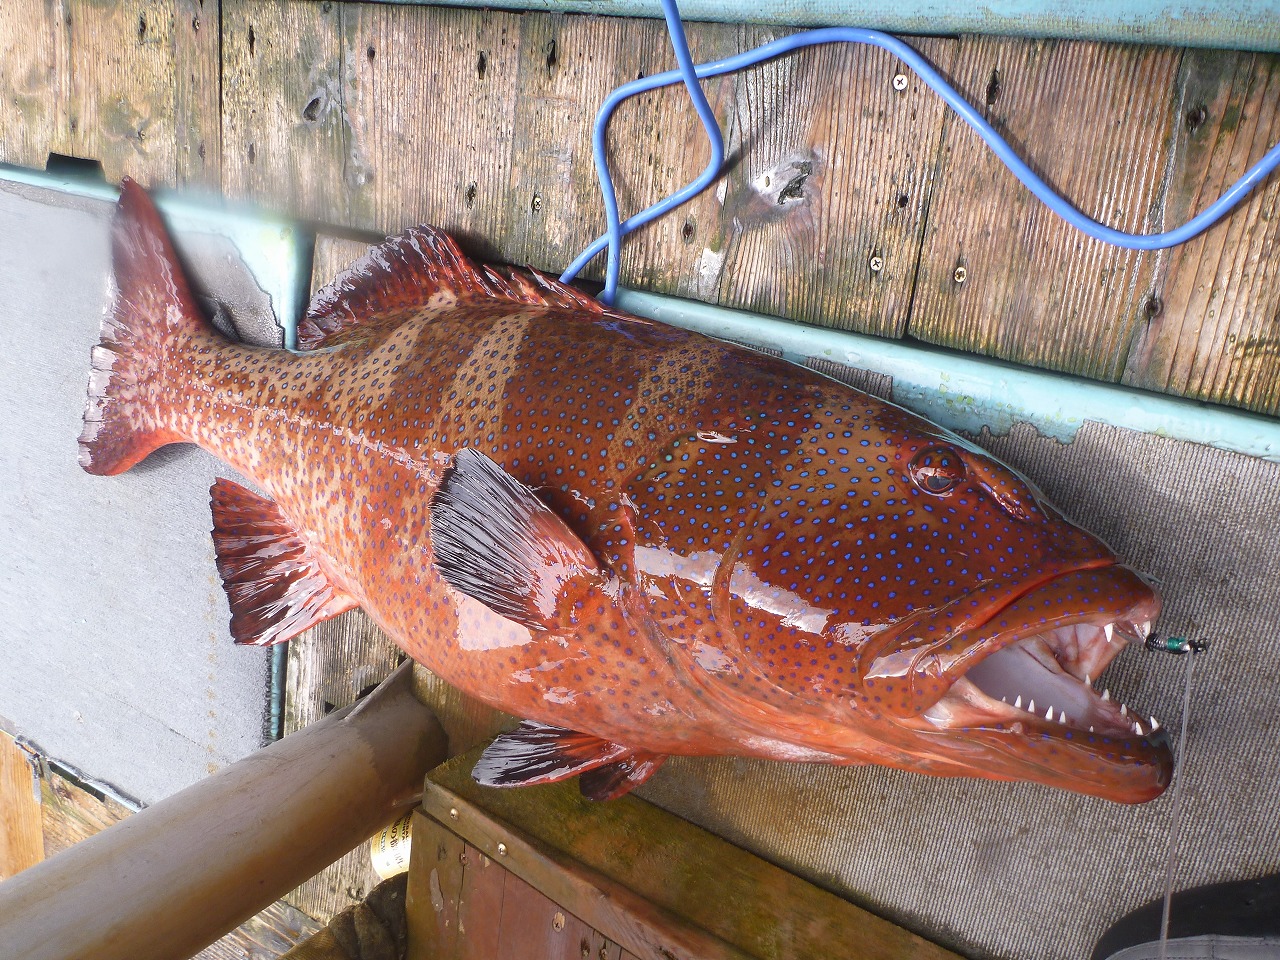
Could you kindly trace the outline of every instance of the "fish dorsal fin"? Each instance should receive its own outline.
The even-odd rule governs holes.
[[[445,474],[431,502],[431,541],[437,568],[443,578],[456,589],[482,603],[495,612],[535,630],[556,630],[560,623],[559,609],[567,591],[591,588],[605,578],[593,555],[573,531],[528,488],[505,472],[496,462],[474,448],[463,448]]]
[[[213,534],[217,566],[231,607],[231,632],[236,644],[265,645],[283,642],[312,626],[358,605],[327,578],[313,551],[273,502],[229,480],[218,478],[210,490],[214,525]]]
[[[615,799],[628,793],[650,778],[659,768],[666,759],[665,755],[638,750],[617,762],[582,773],[579,783],[580,792],[587,799],[598,801]]]
[[[479,266],[470,260],[447,233],[435,227],[421,224],[376,246],[315,295],[303,320],[298,324],[297,339],[301,349],[316,349],[342,340],[341,334],[375,317],[411,310],[431,309],[443,311],[464,301],[504,300],[521,304],[545,305],[621,317],[593,298],[536,271],[504,267]]]
[[[496,787],[509,787],[551,783],[619,762],[633,753],[632,749],[595,736],[534,721],[523,721],[515,730],[500,735],[484,751],[472,771],[473,777],[479,784]]]

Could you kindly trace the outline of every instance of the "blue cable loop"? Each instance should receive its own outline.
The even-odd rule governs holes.
[[[840,27],[818,29],[784,37],[750,51],[693,67],[674,0],[663,0],[664,13],[681,68],[620,85],[606,98],[596,118],[593,134],[594,159],[608,218],[608,231],[587,247],[561,275],[562,282],[570,283],[592,258],[607,248],[609,253],[605,287],[599,298],[610,305],[616,296],[621,238],[687,201],[709,185],[718,174],[724,152],[719,129],[696,81],[733,72],[802,48],[832,42],[862,43],[883,48],[905,63],[977,132],[1014,175],[1051,210],[1086,235],[1131,250],[1163,250],[1194,238],[1222,218],[1280,164],[1280,144],[1275,145],[1215,202],[1181,226],[1163,233],[1147,235],[1133,234],[1111,228],[1085,215],[1057,193],[1021,159],[1003,137],[914,49],[896,37],[871,29]],[[639,94],[684,81],[713,142],[713,163],[695,180],[672,195],[620,223],[616,194],[605,156],[605,133],[609,119],[623,101]]]

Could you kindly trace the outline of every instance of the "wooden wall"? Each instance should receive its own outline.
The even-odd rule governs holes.
[[[99,159],[110,179],[127,173],[149,183],[202,186],[326,223],[387,233],[426,219],[459,232],[477,253],[558,270],[599,231],[603,216],[590,166],[590,122],[598,101],[616,84],[671,63],[660,22],[294,0],[15,0],[0,13],[0,161],[41,167],[49,151]],[[1084,239],[1040,206],[913,74],[902,91],[892,84],[902,65],[879,50],[826,46],[705,85],[728,136],[732,165],[719,187],[634,238],[624,256],[624,283],[828,325],[923,341],[1271,413],[1280,412],[1280,300],[1277,203],[1280,179],[1273,177],[1225,225],[1169,253],[1131,253]],[[1280,136],[1280,58],[1267,55],[1098,44],[963,37],[915,41],[1037,168],[1087,212],[1114,226],[1146,231],[1171,227],[1212,200]],[[612,128],[611,147],[625,209],[633,210],[691,178],[707,159],[696,121],[681,92],[667,90],[622,108]],[[744,50],[776,35],[771,28],[697,25],[690,32],[695,56],[704,59]]]

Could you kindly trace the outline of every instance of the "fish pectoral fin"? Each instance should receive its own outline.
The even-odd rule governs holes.
[[[624,795],[649,779],[666,760],[666,755],[637,750],[617,762],[582,773],[579,783],[580,793],[588,799],[598,801],[610,800]]]
[[[210,489],[216,562],[231,609],[231,633],[237,644],[266,645],[282,642],[316,624],[357,606],[356,601],[334,585],[323,571],[313,550],[275,503],[229,480],[218,478]]]
[[[482,785],[496,787],[510,787],[551,783],[620,763],[635,752],[630,748],[592,735],[534,721],[523,721],[515,730],[499,735],[483,752],[472,771],[472,778]]]
[[[445,474],[431,504],[430,534],[437,570],[449,584],[503,616],[536,630],[559,630],[563,624],[561,612],[566,600],[581,596],[607,579],[594,556],[573,531],[528,488],[505,472],[496,462],[473,448],[463,448]]]

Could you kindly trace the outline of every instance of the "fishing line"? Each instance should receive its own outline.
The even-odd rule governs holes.
[[[1176,229],[1156,234],[1135,234],[1117,230],[1088,217],[1050,187],[1014,150],[1005,139],[912,47],[890,34],[862,28],[832,27],[798,33],[733,56],[693,66],[675,0],[662,0],[664,16],[680,68],[629,82],[613,90],[602,104],[593,128],[593,157],[606,210],[607,231],[577,256],[560,278],[570,283],[593,257],[607,249],[606,283],[599,299],[612,305],[617,291],[622,237],[695,197],[716,179],[723,164],[723,143],[719,127],[697,81],[744,69],[805,47],[837,42],[858,43],[879,47],[897,56],[973,128],[993,152],[1028,189],[1060,217],[1090,237],[1131,250],[1160,250],[1189,241],[1217,222],[1280,165],[1280,142],[1211,205]],[[605,135],[610,117],[620,104],[633,96],[680,82],[687,88],[712,143],[712,160],[699,177],[665,199],[621,222],[615,189],[607,164]]]
[[[1185,751],[1195,655],[1208,649],[1208,641],[1169,637],[1161,640],[1153,634],[1145,640],[1146,648],[1180,655],[1189,653],[1185,672],[1184,691],[1180,732],[1175,755],[1175,765],[1173,773],[1171,822],[1166,865],[1165,885],[1160,932],[1159,960],[1167,960],[1167,947],[1171,908],[1171,901],[1176,868],[1177,854],[1182,822],[1182,772],[1185,765]]]

